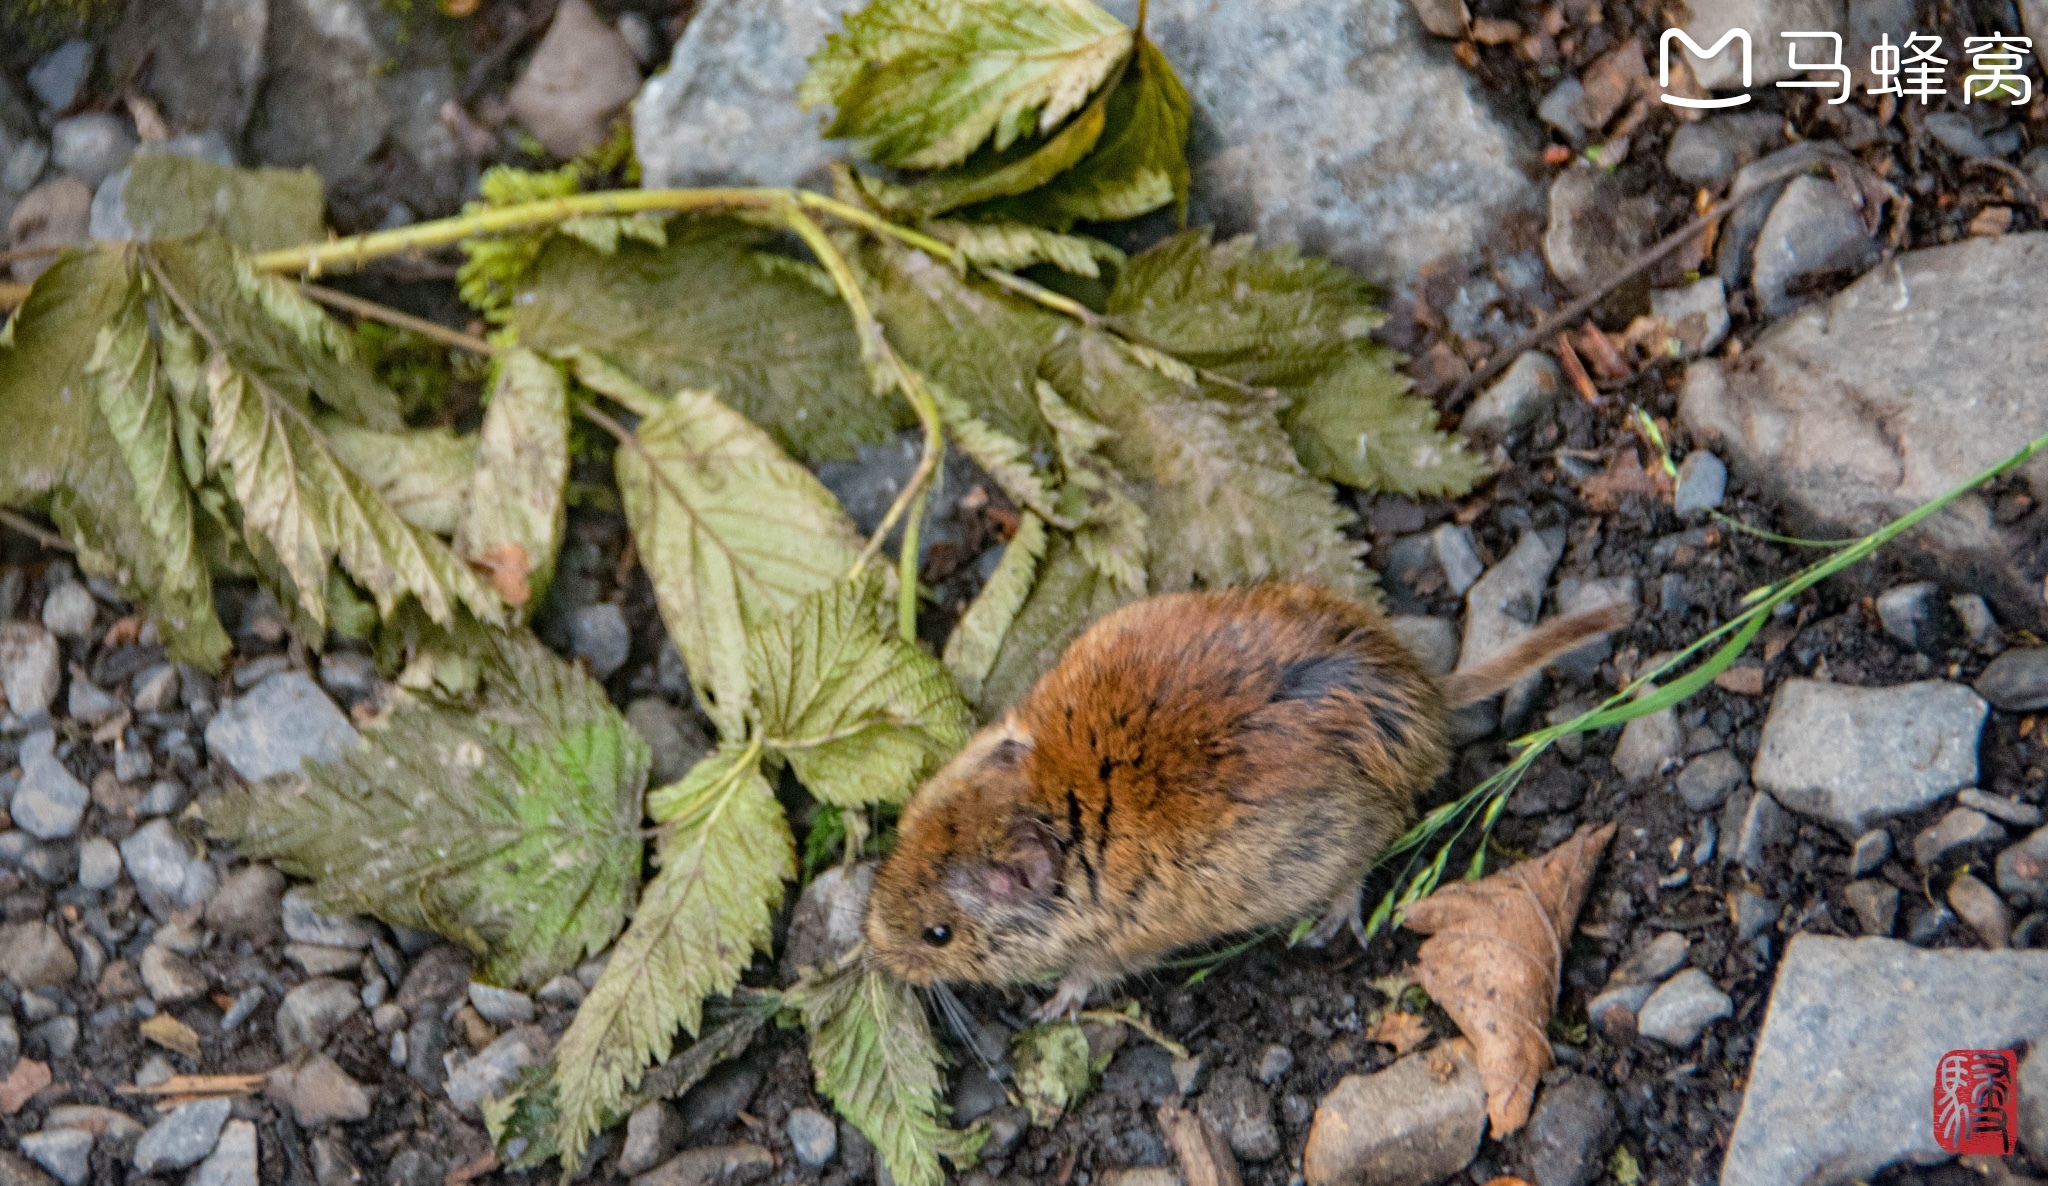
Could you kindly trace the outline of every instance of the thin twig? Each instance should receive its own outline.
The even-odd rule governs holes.
[[[1993,157],[1973,157],[1965,161],[1965,167],[1991,170],[2005,175],[2018,186],[2025,198],[2034,205],[2037,213],[2048,214],[2048,200],[2044,200],[2041,188],[2025,172],[2008,162]]]
[[[0,264],[10,264],[15,261],[41,258],[58,255],[80,244],[73,243],[53,243],[12,249],[0,252]]]
[[[1628,265],[1544,320],[1457,385],[1448,396],[1448,405],[1457,407],[1484,383],[1496,376],[1527,351],[1554,339],[1559,333],[1581,320],[1611,292],[1651,270],[1728,214],[1781,182],[1808,171],[1817,162],[1801,162],[1771,171],[1731,195],[1635,257]]]
[[[498,354],[498,348],[482,337],[446,327],[431,321],[352,294],[308,282],[300,282],[300,288],[309,298],[321,304],[416,333],[447,345],[488,356]]]
[[[36,540],[45,547],[74,554],[77,550],[72,544],[58,535],[44,529],[25,517],[8,510],[0,509],[0,525]]]

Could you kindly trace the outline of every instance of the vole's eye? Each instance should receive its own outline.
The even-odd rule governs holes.
[[[943,925],[935,925],[924,929],[921,937],[926,944],[935,947],[942,947],[948,944],[953,936],[950,927]]]

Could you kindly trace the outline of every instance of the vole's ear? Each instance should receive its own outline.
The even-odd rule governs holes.
[[[1022,820],[1011,824],[1002,852],[972,879],[979,883],[970,887],[974,895],[991,904],[1015,905],[1051,897],[1056,884],[1059,861],[1058,842],[1048,826],[1036,820]]]

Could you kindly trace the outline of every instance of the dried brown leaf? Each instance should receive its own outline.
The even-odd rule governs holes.
[[[1156,1117],[1181,1169],[1181,1180],[1188,1186],[1240,1186],[1242,1181],[1236,1159],[1225,1139],[1193,1110],[1174,1101],[1158,1107]]]
[[[1634,447],[1619,449],[1605,469],[1585,479],[1580,485],[1580,495],[1590,509],[1597,513],[1605,514],[1617,511],[1625,498],[1636,497],[1655,502],[1664,500],[1671,493],[1671,481],[1661,470],[1645,470]]]
[[[153,1043],[195,1059],[201,1055],[200,1041],[196,1032],[188,1025],[168,1014],[157,1014],[144,1021],[140,1027],[141,1035]]]
[[[1396,1057],[1404,1056],[1430,1037],[1431,1031],[1425,1019],[1420,1015],[1389,1008],[1379,1016],[1366,1031],[1366,1037],[1372,1041],[1385,1044],[1393,1048]]]
[[[1552,1061],[1546,1026],[1556,999],[1564,949],[1592,878],[1595,861],[1617,828],[1612,822],[1601,827],[1583,826],[1556,849],[1478,881],[1453,884],[1406,908],[1405,926],[1432,936],[1418,952],[1417,976],[1427,993],[1448,1013],[1476,1048],[1475,1061],[1485,1086],[1493,1137],[1502,1138],[1528,1120],[1537,1082]]]

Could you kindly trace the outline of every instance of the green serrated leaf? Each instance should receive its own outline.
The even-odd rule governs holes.
[[[1359,348],[1384,318],[1372,302],[1372,290],[1362,279],[1330,261],[1302,254],[1293,246],[1260,247],[1249,234],[1215,245],[1206,229],[1179,234],[1130,259],[1108,298],[1106,314],[1115,327],[1194,365],[1260,386],[1286,386],[1309,381]]]
[[[613,254],[623,240],[659,246],[666,244],[666,217],[649,213],[620,216],[594,215],[567,219],[551,226],[464,239],[461,245],[466,257],[456,276],[460,298],[494,322],[509,320],[514,293],[523,285],[547,243],[558,236],[579,241],[603,255]],[[497,208],[571,196],[582,191],[586,169],[584,164],[573,162],[553,171],[529,171],[501,164],[485,171],[479,181],[480,201],[465,204],[463,213],[468,216]]]
[[[805,108],[829,102],[839,108],[827,136],[853,138],[868,158],[893,167],[928,169],[956,164],[990,138],[999,150],[1034,131],[1048,132],[1082,105],[1128,55],[1132,31],[1088,0],[877,0],[846,18],[846,32],[827,36],[798,92]]]
[[[215,228],[237,246],[256,253],[320,241],[326,234],[323,226],[324,194],[321,178],[311,169],[239,168],[221,166],[203,159],[160,152],[142,152],[134,157],[121,193],[121,206],[138,239],[178,238]]]
[[[1047,550],[1048,536],[1044,520],[1028,512],[1023,515],[996,568],[947,638],[942,662],[969,701],[979,700],[983,686],[993,669],[1005,639],[1036,582],[1039,565]]]
[[[312,879],[321,900],[333,908],[436,931],[464,945],[483,959],[481,974],[493,983],[539,985],[604,947],[620,929],[640,874],[640,799],[650,759],[646,745],[611,706],[602,688],[527,635],[499,635],[487,652],[489,676],[473,713],[422,703],[402,707],[335,763],[309,763],[303,777],[280,776],[257,786],[227,792],[207,814],[215,830],[251,858],[272,859],[293,875]]]
[[[336,456],[407,522],[438,535],[453,536],[460,521],[465,490],[476,464],[479,439],[474,435],[461,435],[445,427],[386,432],[362,428],[335,417],[322,417],[320,427]]]
[[[650,795],[649,811],[665,824],[658,850],[659,872],[644,890],[630,926],[614,947],[605,970],[556,1048],[555,1088],[561,1118],[557,1138],[565,1164],[576,1164],[589,1137],[617,1110],[648,1064],[668,1058],[677,1028],[698,1032],[705,997],[730,992],[755,952],[771,950],[773,912],[781,904],[784,881],[796,875],[794,842],[781,809],[759,767],[757,747],[739,753],[728,747],[702,760],[681,783]]]
[[[100,331],[127,302],[134,279],[123,254],[108,250],[66,253],[41,275],[10,323],[11,343],[0,347],[0,431],[0,506],[26,507],[68,485],[86,453],[98,404],[83,379]]]
[[[1062,524],[1071,526],[1073,539],[1083,560],[1106,577],[1119,595],[1137,595],[1146,592],[1152,545],[1148,535],[1152,520],[1139,503],[1137,488],[1109,464],[1101,451],[1115,434],[1069,405],[1050,384],[1040,379],[1036,384],[1039,405],[1054,430],[1068,484],[1062,492]]]
[[[687,387],[713,390],[732,407],[767,430],[784,449],[808,462],[852,459],[859,444],[879,443],[913,422],[902,400],[878,400],[871,390],[844,304],[801,278],[756,262],[769,233],[730,219],[698,219],[676,224],[665,248],[624,247],[608,257],[572,241],[557,239],[544,249],[521,285],[510,318],[522,344],[555,355],[579,346],[607,360],[647,388],[664,393]]]
[[[131,285],[128,298],[103,331],[86,371],[102,417],[129,471],[142,528],[152,537],[159,563],[146,599],[173,656],[213,668],[232,647],[214,611],[211,575],[198,545],[191,494],[179,458],[172,397],[158,361],[141,284]]]
[[[1015,1073],[1014,1083],[1034,1126],[1051,1127],[1063,1113],[1087,1094],[1094,1079],[1088,1041],[1079,1023],[1063,1021],[1035,1025],[1015,1035],[1011,1045],[1011,1060]]]
[[[1103,454],[1135,483],[1137,499],[1150,519],[1149,585],[1155,591],[1236,585],[1271,579],[1308,579],[1357,593],[1369,588],[1370,577],[1358,560],[1358,547],[1340,531],[1352,518],[1336,502],[1332,488],[1303,470],[1271,407],[1259,401],[1224,402],[1143,365],[1122,343],[1100,331],[1082,330],[1063,341],[1048,359],[1048,381],[1076,408],[1115,434],[1102,444]]]
[[[512,349],[499,358],[497,383],[478,435],[476,465],[468,481],[454,550],[464,559],[491,572],[494,586],[503,600],[518,610],[537,602],[550,583],[566,524],[565,487],[569,470],[569,412],[566,380],[554,366],[528,349]]]
[[[142,247],[168,300],[166,315],[174,311],[207,343],[208,470],[225,474],[246,532],[275,550],[276,569],[289,577],[299,606],[314,623],[324,623],[327,574],[336,558],[388,617],[405,596],[416,597],[432,619],[447,624],[460,606],[487,622],[499,622],[504,610],[496,595],[434,535],[406,521],[342,460],[316,422],[306,392],[307,372],[320,373],[319,351],[308,346],[321,332],[278,320],[281,296],[238,287],[233,270],[247,263],[211,236]],[[323,354],[331,371],[341,359]]]
[[[965,744],[973,719],[944,667],[884,625],[883,582],[874,578],[854,584],[840,581],[802,599],[791,612],[759,624],[748,640],[746,668],[753,686],[757,718],[767,746],[784,756],[806,788],[817,798],[844,807],[905,801],[920,781]]]
[[[1130,600],[1133,595],[1119,590],[1115,583],[1088,562],[1072,539],[1056,533],[1050,540],[1036,580],[1003,637],[994,664],[974,701],[981,716],[988,719],[1022,695],[1057,659],[1088,624]]]
[[[1185,154],[1192,112],[1190,98],[1167,59],[1150,41],[1140,37],[1130,63],[1103,105],[1104,128],[1087,156],[1042,187],[977,208],[982,213],[1066,229],[1078,221],[1110,222],[1131,219],[1172,203],[1184,222],[1191,177]]]
[[[811,1036],[810,1056],[819,1090],[876,1146],[892,1178],[903,1186],[941,1186],[945,1179],[939,1157],[963,1161],[976,1151],[985,1134],[960,1132],[944,1126],[940,1068],[943,1056],[930,1031],[924,1012],[913,987],[854,962],[833,972],[807,968],[797,984],[783,995],[786,1006],[799,1014]]]
[[[1087,236],[1064,234],[1020,222],[970,222],[944,219],[928,224],[921,229],[955,246],[964,265],[1015,271],[1046,262],[1068,273],[1093,279],[1102,276],[1102,263],[1121,268],[1126,258],[1122,251],[1109,244]]]
[[[815,476],[782,453],[768,435],[708,393],[684,390],[642,422],[630,442],[620,446],[614,463],[621,496],[643,566],[651,577],[660,611],[702,702],[725,738],[740,737],[751,690],[744,654],[750,624],[793,609],[800,598],[834,583],[850,569],[863,545],[850,518]]]
[[[1457,436],[1438,430],[1435,405],[1407,394],[1411,384],[1377,352],[1359,352],[1295,391],[1281,419],[1305,467],[1320,477],[1363,489],[1415,496],[1461,495],[1492,471],[1484,459],[1470,452]]]

